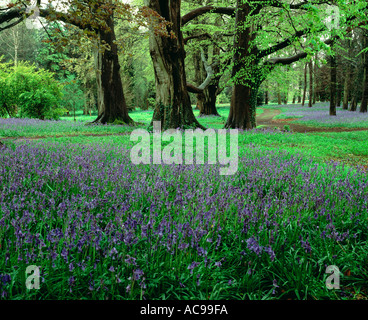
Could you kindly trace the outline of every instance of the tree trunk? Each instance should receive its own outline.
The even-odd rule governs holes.
[[[330,58],[330,77],[331,75],[330,84],[330,104],[329,115],[332,116],[336,116],[336,88],[337,74],[336,61],[336,57],[332,56]]]
[[[170,32],[175,36],[166,36],[152,31],[150,37],[150,53],[152,60],[155,74],[156,96],[156,105],[153,116],[151,125],[156,121],[161,121],[161,130],[189,127],[194,128],[204,128],[196,119],[193,112],[186,84],[186,77],[184,61],[185,57],[184,44],[180,26],[181,21],[180,10],[181,0],[164,1],[156,0],[149,0],[149,7],[155,11],[168,22],[172,24],[166,28]]]
[[[197,50],[193,55],[193,62],[195,70],[194,81],[195,85],[196,84],[202,83],[202,78],[203,78],[202,74],[203,72],[203,68],[200,66],[203,65],[203,64],[201,60],[201,54],[199,50]],[[203,93],[200,93],[196,94],[197,101],[195,109],[199,110],[201,111],[203,107],[203,102],[204,98]]]
[[[116,40],[114,29],[114,24],[113,17],[111,16],[106,19],[106,24],[111,30],[99,30],[99,45],[95,52],[95,61],[98,97],[98,116],[94,123],[114,123],[114,122],[131,124],[135,122],[129,116],[124,96],[121,77],[119,72],[120,66],[118,58],[117,46],[115,42]],[[105,42],[110,48],[110,50],[107,49],[103,50],[103,45]]]
[[[313,74],[314,72],[313,81],[313,104],[316,104],[317,96],[317,88],[316,90],[317,85],[316,81],[317,77],[317,64],[318,54],[315,54],[314,67],[314,69]]]
[[[313,91],[313,64],[312,60],[311,60],[308,65],[309,67],[309,98],[308,107],[312,107]]]
[[[201,112],[200,110],[200,115],[212,115],[219,116],[219,115],[216,108],[216,100],[217,94],[216,96],[217,87],[218,87],[215,83],[214,85],[210,85],[204,90],[203,97],[204,97]]]
[[[238,78],[233,88],[229,115],[226,123],[225,128],[251,129],[256,127],[256,120],[255,116],[256,112],[256,105],[258,88],[262,80],[260,80],[258,75],[251,74],[249,80]],[[254,39],[253,24],[244,28],[244,23],[249,20],[249,16],[251,12],[250,4],[241,0],[237,0],[236,29],[236,33],[234,39],[234,46],[235,52],[233,60],[232,78],[236,78],[244,67],[244,65],[249,65],[248,72],[252,73],[252,69],[256,68],[259,63],[252,58],[253,50],[250,49],[250,42]],[[259,9],[252,10],[253,14],[257,14]]]
[[[337,76],[336,91],[336,102],[335,100],[336,107],[341,107],[342,91],[343,90],[342,85],[341,78],[342,80],[341,69],[342,61],[340,56],[339,54],[336,58],[336,64],[337,62],[336,71]]]
[[[200,116],[205,115],[210,115],[219,116],[216,107],[216,103],[217,93],[221,76],[218,75],[219,70],[219,66],[217,65],[212,67],[215,75],[212,79],[209,85],[204,89],[202,94],[198,94],[198,102],[200,106]],[[201,84],[206,78],[207,74],[202,61],[200,57],[197,57],[198,65],[198,69],[196,78],[197,84]],[[221,50],[217,47],[213,49],[213,55],[219,55]],[[205,54],[206,60],[209,56]],[[208,50],[208,46],[206,49]]]
[[[18,28],[15,28],[11,31],[13,32],[14,48],[14,65],[16,68],[18,64],[18,60],[19,44],[19,32]]]
[[[340,82],[338,82],[337,86],[336,101],[336,107],[341,107],[342,91],[342,87]]]
[[[301,103],[301,99],[302,85],[302,77],[300,73],[299,74],[299,79],[298,88],[298,92],[297,103]]]
[[[255,106],[254,96],[252,96],[252,90],[250,87],[240,84],[234,84],[231,100],[231,105],[229,115],[225,127],[228,128],[251,129],[255,127],[254,121],[251,120],[251,111]],[[253,100],[254,105],[251,104]]]
[[[306,63],[304,70],[304,84],[303,93],[302,102],[302,106],[304,106],[305,102],[306,95],[307,85],[307,65]]]
[[[350,106],[348,110],[353,112],[357,110],[357,100],[355,95],[352,96],[354,97],[352,97]]]
[[[203,93],[200,93],[196,95],[197,101],[195,109],[196,109],[201,111],[203,107],[203,99],[204,101]]]
[[[363,88],[362,99],[360,107],[360,111],[361,113],[365,113],[367,112],[368,98],[368,55],[367,50],[364,54],[364,73]],[[367,48],[368,46],[368,31],[365,31],[364,36],[363,44],[364,48]]]
[[[281,95],[279,90],[278,88],[277,97],[278,101],[278,105],[281,105],[282,103]]]
[[[265,105],[268,105],[269,101],[269,93],[267,89],[266,88],[265,95],[265,103],[264,101]]]
[[[351,84],[350,86],[352,76],[352,72],[349,70],[346,75],[345,77],[344,86],[343,106],[341,107],[345,110],[348,110],[349,103],[350,89]]]

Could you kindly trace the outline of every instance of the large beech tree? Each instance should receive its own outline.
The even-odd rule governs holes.
[[[232,128],[250,129],[256,126],[255,116],[258,88],[276,66],[287,65],[312,55],[317,51],[324,50],[335,41],[356,27],[365,23],[367,2],[363,0],[354,0],[354,6],[350,0],[331,1],[327,0],[298,1],[280,0],[236,0],[236,8],[207,6],[194,9],[181,17],[181,0],[147,0],[148,7],[143,9],[144,15],[148,20],[151,29],[150,52],[155,73],[156,91],[156,105],[152,119],[161,121],[162,129],[184,127],[202,127],[193,115],[188,92],[200,93],[210,84],[214,71],[208,68],[206,80],[199,87],[187,83],[184,60],[185,56],[184,42],[181,27],[195,18],[207,13],[214,13],[235,16],[236,28],[233,45],[234,52],[232,66],[233,90],[229,115],[225,127]],[[99,96],[99,115],[96,121],[104,123],[119,120],[128,123],[133,121],[128,115],[120,79],[113,16],[128,14],[129,10],[116,0],[69,0],[71,9],[66,12],[57,12],[51,8],[39,10],[42,16],[50,20],[58,20],[74,25],[96,37],[100,49],[96,55],[96,65],[100,73],[97,77]],[[0,23],[7,22],[6,28],[15,24],[25,17],[25,7],[17,6],[0,9]],[[343,25],[329,32],[323,21],[326,15],[325,9],[329,3],[339,7]],[[295,44],[296,53],[285,57],[285,49]]]
[[[150,37],[150,53],[152,60],[155,74],[156,96],[156,106],[154,112],[152,121],[161,121],[161,128],[164,130],[169,128],[188,127],[201,127],[193,113],[189,96],[186,85],[186,77],[184,61],[185,57],[184,44],[183,38],[181,30],[180,0],[165,1],[155,0],[149,0],[149,7],[152,11],[150,16],[151,22],[152,33]],[[157,32],[154,28],[160,18],[163,18],[167,24],[163,33]]]
[[[117,121],[119,123],[134,123],[128,113],[123,91],[121,77],[119,72],[120,66],[118,58],[116,39],[114,29],[114,15],[127,16],[131,15],[129,6],[113,0],[69,0],[64,2],[64,7],[69,10],[57,10],[51,6],[52,2],[45,2],[46,6],[39,0],[38,5],[40,16],[50,21],[60,21],[77,27],[96,42],[95,58],[96,74],[98,93],[98,116],[94,123],[112,123]],[[9,5],[0,9],[0,31],[12,27],[32,14],[27,12],[27,5],[30,5],[29,1]]]
[[[188,92],[201,93],[209,85],[214,70],[208,69],[208,76],[202,84],[198,87],[191,84],[187,83],[184,60],[185,56],[184,41],[181,29],[181,26],[187,23],[200,15],[211,12],[230,14],[234,14],[234,9],[230,8],[217,8],[210,6],[203,7],[196,9],[181,17],[181,0],[170,0],[166,1],[158,0],[148,0],[148,6],[151,11],[148,16],[151,23],[150,52],[153,64],[155,74],[156,94],[156,105],[152,121],[161,121],[161,125],[162,129],[175,128],[194,127],[203,128],[196,119],[193,113]],[[161,32],[157,31],[154,26],[158,24],[162,18],[165,22],[165,29]]]
[[[183,39],[186,46],[186,51],[190,53],[189,57],[193,57],[194,73],[194,83],[203,85],[210,74],[211,79],[207,86],[197,94],[197,106],[200,110],[200,116],[205,115],[210,115],[219,116],[216,106],[217,96],[223,91],[224,87],[219,85],[222,79],[226,83],[225,72],[232,59],[228,56],[232,46],[232,42],[227,40],[235,34],[233,33],[234,25],[228,23],[232,18],[217,15],[208,15],[194,20],[187,30],[183,27],[183,33],[188,35]],[[210,63],[210,73],[208,72],[209,66]]]
[[[347,26],[365,15],[360,14],[367,4],[363,1],[355,1],[357,6],[356,12],[352,12],[351,5],[347,11],[347,1],[330,1],[322,0],[294,2],[275,0],[236,0],[236,8],[207,6],[194,9],[181,17],[180,8],[181,0],[162,1],[158,0],[149,0],[149,7],[157,16],[165,19],[168,23],[166,29],[167,35],[153,33],[151,37],[150,51],[155,71],[157,98],[157,105],[154,113],[153,120],[160,120],[164,128],[173,128],[187,126],[196,127],[200,126],[194,117],[189,101],[188,92],[200,93],[203,89],[194,86],[186,82],[184,59],[185,55],[184,44],[181,27],[195,18],[207,13],[218,13],[235,16],[236,31],[234,39],[234,56],[232,66],[232,76],[234,83],[229,116],[224,127],[229,128],[249,129],[256,126],[255,113],[258,89],[271,71],[278,65],[287,65],[312,55],[316,52],[324,49],[346,33],[353,29]],[[346,24],[329,33],[323,21],[327,4],[339,5]],[[298,52],[286,57],[282,55],[284,49],[296,44]],[[267,37],[267,32],[275,32],[275,29],[285,30],[276,37]],[[280,18],[268,24],[264,31],[263,26],[270,15]],[[321,41],[321,36],[329,37],[326,41]],[[281,53],[281,57],[276,57],[275,53]]]
[[[270,72],[278,65],[288,65],[307,57],[329,45],[352,30],[351,24],[355,26],[366,24],[364,12],[368,3],[361,1],[355,2],[361,9],[353,13],[344,11],[345,2],[323,1],[293,2],[272,0],[268,1],[248,0],[237,0],[236,31],[234,42],[234,48],[235,52],[233,66],[234,87],[232,97],[230,111],[225,127],[232,128],[250,129],[255,127],[256,98],[260,84],[265,80]],[[321,14],[328,3],[341,6],[340,14],[346,19],[346,24],[328,33],[326,25],[321,20]],[[285,20],[288,32],[278,32],[277,40],[282,36],[286,37],[272,44],[267,41],[267,34],[282,26]],[[296,43],[300,51],[291,56],[286,56],[275,57],[275,54]],[[274,25],[268,26],[263,30],[264,18],[271,13],[281,18],[275,20]],[[314,20],[309,22],[303,18],[302,12],[306,13],[308,18]],[[328,40],[322,41],[319,35],[329,36]]]

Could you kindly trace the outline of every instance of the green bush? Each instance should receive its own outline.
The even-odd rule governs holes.
[[[146,100],[148,100],[148,109],[149,109],[153,110],[155,107],[156,103],[156,99],[151,97],[150,97]]]
[[[8,78],[9,74],[7,72],[8,69],[9,71],[10,63],[0,63],[0,113],[0,117],[8,116],[10,117],[15,116],[16,112],[16,105],[11,101],[13,100],[12,93],[8,85]],[[2,57],[0,57],[0,62],[1,62]]]
[[[58,119],[64,112],[61,108],[60,102],[62,97],[62,85],[54,79],[52,73],[43,69],[37,70],[35,66],[28,63],[21,63],[16,66],[0,63],[0,76],[1,80],[0,87],[0,114],[14,116],[19,113],[20,117],[24,117],[44,119]]]

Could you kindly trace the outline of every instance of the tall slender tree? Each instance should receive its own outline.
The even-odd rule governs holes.
[[[301,105],[304,106],[306,97],[307,85],[307,64],[305,64],[304,71],[304,79],[303,86],[304,84],[303,90],[303,94],[302,101]]]
[[[311,59],[309,63],[308,62],[309,74],[309,98],[308,107],[312,107],[313,103],[313,62]]]
[[[329,112],[330,116],[336,116],[336,90],[337,78],[336,57],[331,55],[330,60],[330,105]]]
[[[362,99],[360,107],[360,112],[365,114],[368,110],[367,111],[368,99],[368,50],[367,52],[368,44],[368,31],[364,29],[363,40],[363,46],[366,51],[363,53],[364,69],[364,73],[363,90]]]

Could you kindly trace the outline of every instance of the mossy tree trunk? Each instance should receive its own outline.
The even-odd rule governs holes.
[[[234,43],[235,52],[233,62],[232,77],[236,79],[244,66],[245,64],[251,69],[250,76],[246,79],[237,79],[233,88],[229,115],[226,123],[225,128],[251,129],[256,127],[256,118],[255,120],[257,95],[259,87],[261,83],[260,77],[256,73],[258,62],[255,57],[251,43],[255,37],[255,31],[253,25],[244,26],[244,21],[247,21],[247,17],[252,13],[250,3],[237,0],[236,29],[236,33]],[[259,9],[253,10],[253,14],[257,14]]]
[[[182,33],[180,28],[181,22],[180,8],[181,0],[175,0],[169,1],[149,0],[149,8],[155,11],[172,25],[166,27],[168,32],[169,36],[156,32],[152,32],[150,38],[150,54],[152,59],[155,75],[156,97],[156,105],[153,116],[152,121],[160,121],[162,130],[174,128],[205,128],[196,120],[192,109],[189,95],[187,90],[186,75],[184,62],[185,56],[184,45]]]
[[[97,47],[95,50],[95,63],[97,84],[98,102],[98,116],[94,123],[99,123],[103,124],[108,123],[125,123],[130,124],[135,122],[130,118],[125,100],[120,72],[119,73],[120,67],[118,56],[114,26],[114,21],[112,16],[106,18],[106,24],[109,29],[103,30],[104,29],[99,30],[99,42]]]

